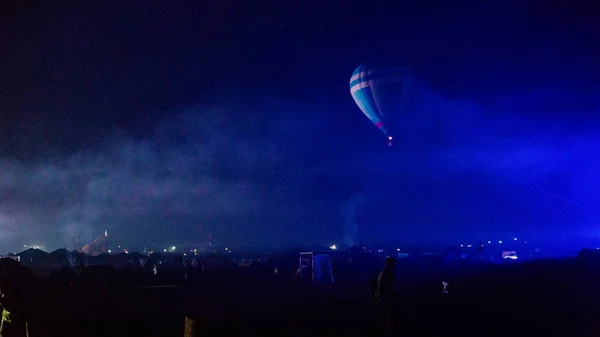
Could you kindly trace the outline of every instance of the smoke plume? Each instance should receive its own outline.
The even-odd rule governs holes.
[[[359,243],[359,229],[358,224],[356,220],[356,216],[364,204],[365,198],[362,194],[355,194],[346,202],[342,208],[342,216],[344,220],[344,234],[343,241],[345,245],[349,246],[353,246]]]

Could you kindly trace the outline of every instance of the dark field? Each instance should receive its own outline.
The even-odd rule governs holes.
[[[330,288],[307,290],[290,289],[288,282],[263,273],[245,271],[215,272],[189,286],[171,287],[112,288],[56,287],[48,288],[41,286],[31,293],[33,307],[32,336],[184,336],[184,316],[196,318],[200,325],[200,336],[262,336],[267,334],[282,336],[372,336],[383,335],[381,316],[369,299],[366,285],[341,282]],[[449,293],[443,296],[437,280],[401,281],[399,285],[398,328],[400,335],[412,336],[596,336],[599,304],[597,290],[596,273],[592,262],[578,262],[573,259],[491,267],[448,279]]]

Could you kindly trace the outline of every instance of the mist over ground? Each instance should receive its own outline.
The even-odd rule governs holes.
[[[593,124],[575,126],[561,123],[560,115],[541,123],[520,111],[566,109],[570,102],[582,101],[578,96],[542,94],[537,90],[513,95],[519,99],[500,98],[495,112],[479,102],[450,102],[437,93],[425,95],[415,109],[401,118],[404,132],[390,149],[356,108],[346,112],[345,118],[356,119],[357,128],[344,129],[334,123],[340,109],[322,100],[296,102],[277,99],[259,104],[238,99],[233,102],[199,105],[174,111],[144,137],[124,131],[112,131],[90,148],[35,160],[20,160],[5,155],[0,162],[0,238],[2,245],[16,251],[25,244],[77,248],[107,230],[116,245],[168,245],[172,242],[204,242],[210,234],[227,245],[281,247],[314,243],[326,244],[360,240],[374,242],[392,238],[411,241],[514,235],[553,236],[567,225],[574,234],[597,236],[593,223],[597,210],[594,199],[599,161],[593,154],[598,147]]]

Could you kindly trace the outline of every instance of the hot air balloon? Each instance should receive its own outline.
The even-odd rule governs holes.
[[[406,108],[412,87],[413,79],[411,73],[407,68],[394,66],[382,67],[375,67],[367,65],[360,65],[353,72],[349,83],[351,95],[358,106],[362,111],[372,122],[372,123],[388,137],[388,144],[390,147],[395,136],[396,136],[394,127],[397,122],[398,116],[403,113]]]

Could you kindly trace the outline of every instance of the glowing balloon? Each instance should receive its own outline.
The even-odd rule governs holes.
[[[394,125],[397,121],[397,117],[405,110],[410,96],[413,80],[411,73],[407,68],[394,66],[390,67],[373,67],[366,65],[360,65],[353,73],[350,79],[350,92],[355,102],[365,115],[370,119],[373,124],[387,136],[388,140],[388,145],[391,146],[395,135],[394,130]]]

